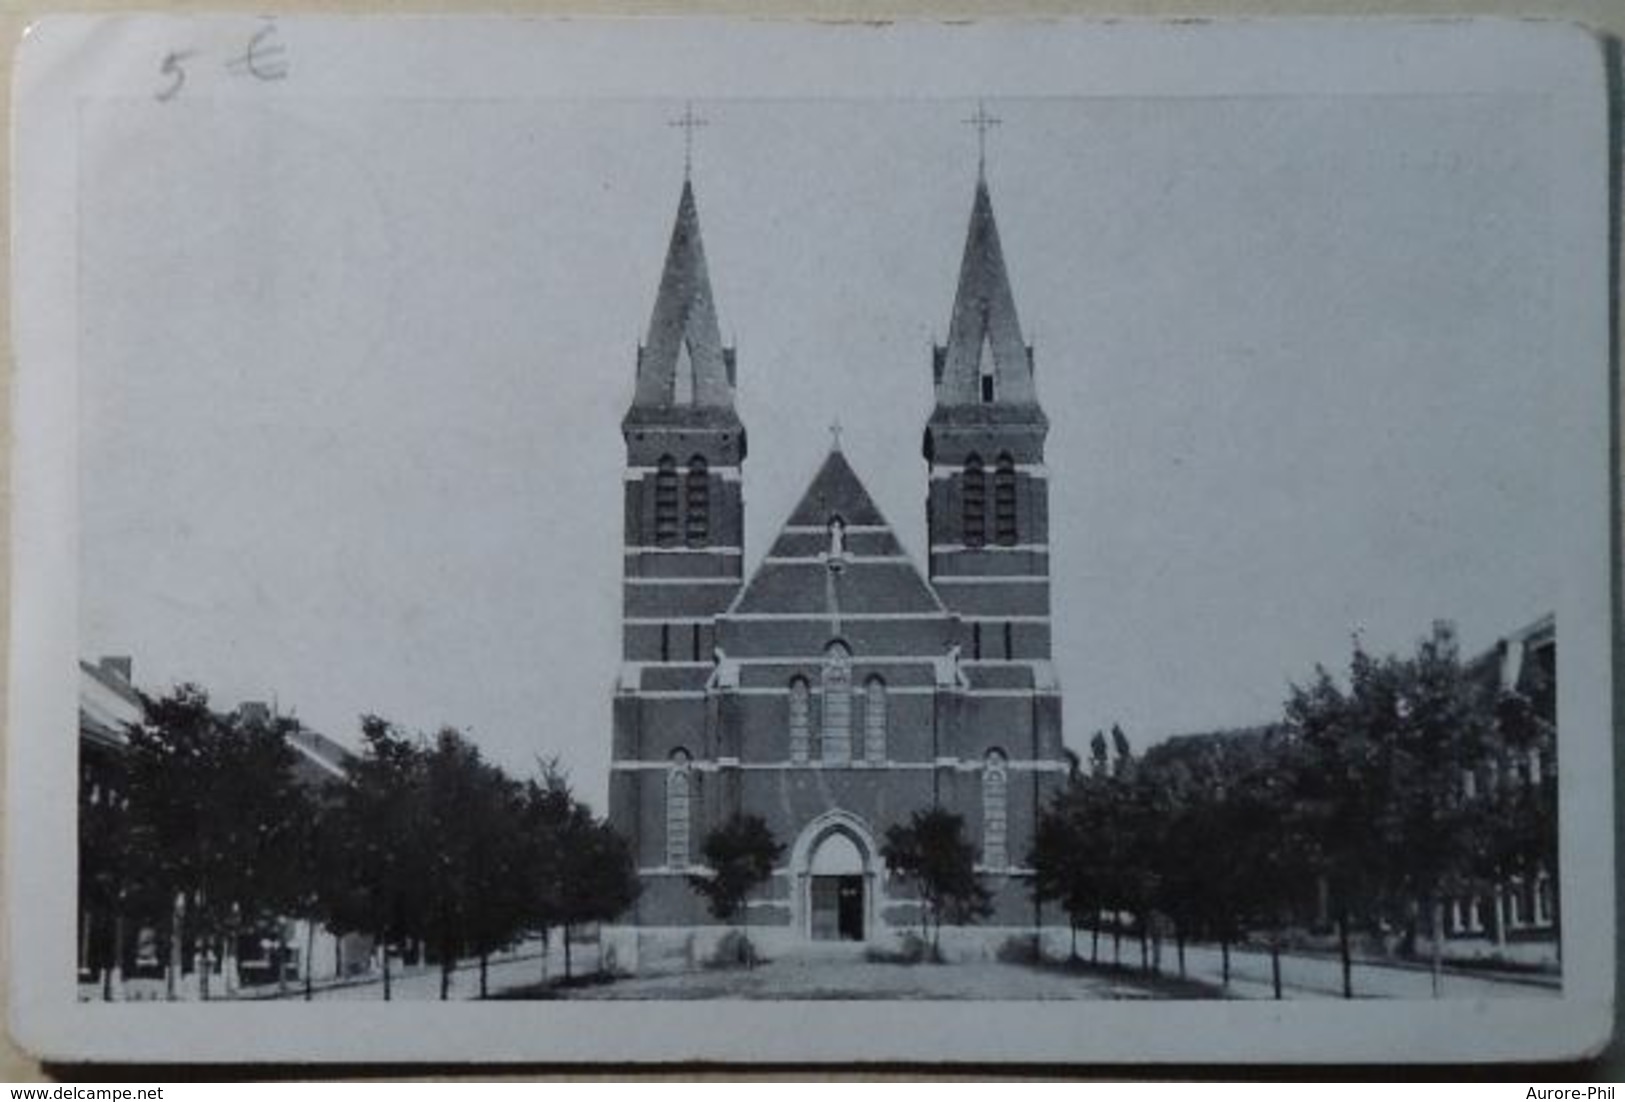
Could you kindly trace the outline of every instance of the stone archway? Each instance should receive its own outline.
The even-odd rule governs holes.
[[[875,937],[880,911],[881,864],[873,835],[861,818],[849,812],[837,810],[825,813],[808,824],[798,837],[791,853],[791,867],[794,876],[795,928],[799,938],[811,941],[864,943]]]

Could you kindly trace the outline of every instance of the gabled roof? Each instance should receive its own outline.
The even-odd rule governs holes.
[[[126,726],[142,721],[144,709],[140,696],[128,682],[104,665],[92,664],[81,660],[78,706],[80,736],[121,749],[127,742]]]
[[[916,613],[925,618],[950,615],[934,591],[904,551],[891,528],[843,454],[837,448],[828,454],[764,559],[726,614],[782,614],[828,616],[837,629],[844,613]],[[829,530],[833,518],[839,518],[843,526],[841,555],[834,570],[830,565],[832,539]]]
[[[287,741],[299,756],[296,772],[305,783],[341,781],[346,778],[350,766],[356,759],[356,755],[340,744],[324,735],[300,726],[287,732]]]
[[[832,448],[788,519],[787,526],[823,528],[837,515],[848,528],[856,526],[885,526],[887,522],[839,448]]]
[[[1029,351],[1022,335],[985,177],[977,183],[946,346],[938,350],[936,386],[937,418],[999,421],[1016,409],[1026,420],[1040,419]],[[984,373],[994,376],[995,402],[983,403],[981,379]],[[967,414],[970,409],[981,411],[979,416]]]
[[[733,403],[733,353],[721,341],[692,184],[685,180],[645,344],[640,348],[635,395],[628,421],[652,422],[651,412],[675,409],[683,413],[698,414],[701,420],[715,420],[719,410],[731,415]]]

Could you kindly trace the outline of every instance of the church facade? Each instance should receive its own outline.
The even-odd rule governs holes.
[[[1035,391],[1033,351],[1022,337],[985,177],[978,179],[946,344],[932,348],[935,405],[923,429],[929,559],[923,572],[905,551],[836,442],[753,574],[744,577],[744,475],[748,436],[733,403],[740,367],[720,337],[692,183],[685,181],[646,340],[639,350],[634,398],[625,420],[623,663],[614,696],[609,819],[633,845],[643,890],[621,927],[606,932],[620,967],[651,968],[677,954],[691,961],[723,933],[688,879],[702,870],[705,833],[737,813],[759,815],[785,849],[778,869],[747,907],[751,939],[769,951],[818,944],[882,945],[919,924],[919,908],[910,887],[887,869],[881,850],[887,829],[934,805],[961,815],[994,911],[974,929],[944,931],[945,945],[978,952],[1045,925],[1026,863],[1038,814],[1066,775],[1060,692],[1051,663],[1046,420]]]

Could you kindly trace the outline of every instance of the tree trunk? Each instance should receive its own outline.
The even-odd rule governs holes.
[[[86,909],[80,911],[79,920],[79,931],[77,964],[81,971],[91,971],[93,963],[92,947],[93,943],[94,911]]]
[[[485,1000],[488,996],[488,953],[482,951],[479,958],[479,983],[480,999]]]
[[[123,986],[124,939],[125,923],[124,916],[120,913],[114,918],[114,939],[113,954],[108,973],[108,985],[106,993],[108,1000],[112,1001],[116,990],[119,1002],[124,1000]]]
[[[237,958],[236,945],[238,939],[235,930],[226,935],[221,953],[222,992],[228,998],[234,998],[238,995],[240,974],[237,968]]]
[[[1431,968],[1432,996],[1436,999],[1440,997],[1442,985],[1443,910],[1443,903],[1436,894],[1430,901],[1430,915],[1432,940],[1431,955]]]
[[[1222,979],[1223,986],[1228,987],[1230,983],[1231,973],[1230,942],[1227,934],[1221,941]]]
[[[210,979],[213,968],[213,938],[203,940],[203,946],[196,956],[199,981],[199,992],[201,1001],[210,1001]]]
[[[1282,1000],[1282,989],[1280,955],[1280,943],[1278,938],[1271,940],[1272,981],[1274,998],[1278,1000]]]
[[[1099,933],[1099,914],[1097,910],[1091,929],[1091,965],[1098,965]]]
[[[1139,921],[1138,937],[1141,961],[1141,973],[1150,973],[1150,962],[1147,932],[1144,922]]]
[[[452,969],[454,965],[454,958],[452,953],[448,951],[446,947],[442,945],[440,955],[440,990],[439,995],[440,1001],[447,1001],[449,997]]]
[[[1555,877],[1551,877],[1549,881],[1550,885],[1551,903],[1549,916],[1552,928],[1554,944],[1554,956],[1560,966],[1563,962],[1563,957],[1561,915],[1561,885]]]
[[[306,943],[303,961],[304,995],[305,1001],[311,1001],[313,996],[314,947],[315,925],[314,918],[307,918]]]
[[[277,986],[279,995],[286,995],[287,989],[286,967],[288,946],[285,927],[279,919],[278,924],[278,934],[276,950],[276,964]]]
[[[1184,980],[1187,976],[1186,970],[1185,935],[1183,928],[1177,928],[1176,933],[1176,940],[1179,977]]]
[[[1352,978],[1352,966],[1348,915],[1346,909],[1340,909],[1337,922],[1342,976],[1343,998],[1353,999]]]
[[[563,926],[562,931],[565,971],[565,980],[567,984],[573,977],[572,966],[572,946],[570,925],[567,921]]]
[[[380,936],[380,948],[382,956],[383,974],[383,997],[386,1002],[392,1000],[392,983],[389,954],[389,944]]]
[[[544,986],[549,982],[550,942],[549,930],[544,925],[540,934],[542,944],[541,961],[541,981]]]
[[[1079,959],[1077,946],[1078,924],[1076,918],[1070,919],[1070,953],[1069,960],[1075,964]]]
[[[166,967],[166,999],[173,1002],[177,996],[177,989],[183,962],[183,949],[182,938],[185,901],[184,894],[178,894],[172,906],[169,957]]]
[[[1113,966],[1117,969],[1121,969],[1121,925],[1120,916],[1113,914]]]

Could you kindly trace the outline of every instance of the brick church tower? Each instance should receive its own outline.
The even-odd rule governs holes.
[[[1033,348],[1023,341],[985,176],[978,179],[946,345],[933,347],[935,405],[924,434],[924,456],[931,470],[927,504],[931,579],[948,606],[961,614],[966,627],[966,658],[979,661],[1047,662],[1051,656],[1048,527],[1048,475],[1043,460],[1048,421],[1036,398]]]
[[[622,665],[615,696],[610,816],[636,843],[639,868],[668,867],[667,851],[689,852],[688,838],[662,840],[668,768],[676,755],[685,768],[705,769],[716,755],[709,750],[706,684],[713,670],[716,616],[734,599],[742,582],[743,514],[741,467],[746,451],[746,433],[734,407],[735,351],[721,341],[692,184],[685,178],[645,343],[638,349],[634,397],[621,425],[628,456],[624,475],[623,622]]]

